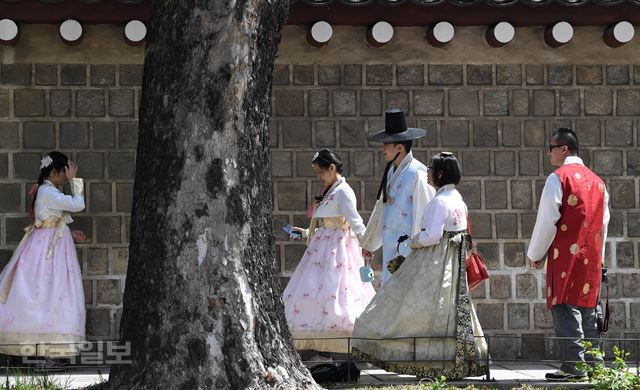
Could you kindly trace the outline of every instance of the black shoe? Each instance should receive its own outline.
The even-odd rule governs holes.
[[[557,370],[557,371],[550,373],[545,374],[545,379],[551,381],[558,381],[562,382],[569,381],[582,381],[587,380],[587,376],[582,373],[576,374],[568,373],[562,370]]]

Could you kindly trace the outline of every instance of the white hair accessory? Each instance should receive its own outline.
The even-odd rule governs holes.
[[[316,161],[316,160],[319,156],[319,152],[316,152],[313,157],[312,159],[312,163]]]
[[[53,162],[52,158],[48,155],[47,155],[41,159],[40,169],[42,169],[50,166]]]

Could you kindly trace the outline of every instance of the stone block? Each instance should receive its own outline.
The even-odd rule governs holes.
[[[19,184],[7,183],[9,184],[0,184],[0,212],[5,213],[16,213],[22,211],[21,200],[21,189]]]
[[[311,122],[307,120],[282,120],[282,138],[284,147],[305,147],[311,146]]]
[[[537,89],[533,91],[533,116],[551,116],[555,115],[555,91],[546,89]]]
[[[293,83],[296,85],[313,85],[315,81],[314,73],[315,75],[314,65],[299,65],[293,64]]]
[[[117,183],[116,188],[116,211],[121,212],[127,213],[131,213],[132,206],[133,200],[133,183]]]
[[[20,242],[24,235],[24,227],[33,222],[27,217],[6,217],[5,223],[6,222],[5,238],[7,244],[16,244]]]
[[[0,154],[0,178],[7,178],[9,175],[9,165],[8,154]]]
[[[9,90],[0,90],[0,117],[7,118],[10,116],[10,97]]]
[[[107,275],[109,270],[109,263],[108,248],[87,248],[87,265],[86,269],[88,275]]]
[[[296,268],[299,262],[303,256],[306,249],[305,245],[294,244],[284,245],[285,260],[284,258],[284,272],[288,273],[292,273]]]
[[[121,248],[113,248],[113,260],[111,265],[111,269],[113,274],[117,274],[126,275],[128,267],[129,250],[126,246]]]
[[[520,176],[538,176],[539,174],[540,153],[536,151],[531,151],[525,150],[519,152],[519,172]]]
[[[518,218],[517,214],[505,213],[495,214],[496,224],[496,231],[498,239],[505,238],[518,238]]]
[[[91,308],[87,309],[86,316],[86,330],[87,334],[94,337],[105,336],[110,336],[110,309],[97,309]]]
[[[456,187],[462,196],[464,201],[468,208],[473,210],[477,210],[481,208],[481,182],[477,180],[468,180],[464,179]]]
[[[308,90],[308,110],[309,116],[327,116],[329,113],[329,105],[328,90]]]
[[[504,262],[505,266],[516,268],[524,268],[526,264],[526,256],[525,245],[522,243],[504,243]],[[514,234],[517,236],[517,227]],[[514,216],[517,218],[517,215]]]
[[[462,65],[428,65],[428,77],[430,85],[463,85],[463,74]]]
[[[366,151],[357,151],[352,153],[350,167],[352,167],[352,175],[365,178],[374,176],[376,155],[376,152]],[[359,194],[356,192],[357,196]]]
[[[622,214],[618,213],[611,213],[607,231],[609,237],[623,237],[623,230],[624,218]],[[631,227],[628,229],[631,231]]]
[[[97,183],[91,182],[89,191],[90,193],[89,210],[92,212],[108,212],[112,211],[111,183]]]
[[[421,65],[397,65],[396,71],[397,73],[397,86],[420,86],[424,85],[424,65],[420,64]]]
[[[640,237],[640,213],[633,212],[629,212],[627,215],[627,222],[628,236],[631,237]],[[610,223],[611,225],[611,220]]]
[[[557,64],[552,64],[547,66],[547,80],[549,85],[569,85],[573,84],[573,65]]]
[[[530,238],[536,221],[536,214],[534,213],[522,213],[521,216],[522,238]]]
[[[341,78],[341,72],[340,65],[318,65],[318,85],[339,85]],[[288,74],[287,76],[287,82],[288,80]]]
[[[572,89],[573,90],[566,90],[562,89],[564,90],[560,90],[560,116],[576,116],[580,115],[580,91]]]
[[[277,197],[278,210],[283,211],[301,211],[305,210],[307,206],[306,185],[305,181],[282,181],[276,183],[277,193],[276,199]]]
[[[0,80],[2,84],[9,85],[31,85],[31,73],[32,69],[31,64],[17,64],[1,64],[0,74],[1,74]]]
[[[377,116],[382,115],[382,90],[362,90],[360,98],[360,115],[365,116]]]
[[[538,296],[538,288],[537,279],[535,275],[530,273],[526,273],[522,274],[516,274],[516,298],[521,299],[536,299]],[[506,257],[505,260],[506,263]]]
[[[491,218],[491,214],[481,213],[471,213],[470,216],[471,234],[474,239],[491,239],[493,236],[493,228]],[[494,270],[499,264],[497,244],[489,243],[478,243],[478,250],[486,261],[488,267],[492,266]]]
[[[431,115],[442,116],[444,113],[444,90],[415,90],[413,96],[413,111],[415,115],[423,116],[424,115],[428,116]]]
[[[601,129],[599,120],[589,119],[577,119],[576,122],[576,126],[575,130],[580,142],[580,146],[599,146],[601,143]]]
[[[518,89],[512,91],[512,114],[515,116],[528,116],[530,111],[529,96],[529,90],[522,90]]]
[[[61,77],[62,85],[86,85],[87,80],[86,69],[86,64],[61,64]]]
[[[358,64],[345,64],[343,70],[344,74],[343,75],[344,79],[343,80],[344,85],[362,85],[362,65]]]
[[[500,330],[504,329],[503,321],[504,315],[504,305],[501,303],[496,303],[488,304],[480,303],[476,305],[477,315],[480,322],[483,330]]]
[[[551,310],[547,310],[546,303],[534,303],[534,327],[537,329],[553,329],[553,320]]]
[[[450,116],[475,116],[479,115],[479,98],[477,90],[453,89],[449,90],[448,99],[448,110]]]
[[[494,171],[497,176],[515,176],[515,153],[510,151],[495,151],[494,154]]]
[[[37,179],[37,175],[38,175],[41,157],[40,153],[14,153],[13,158],[14,178],[19,179],[26,179],[33,180]]]
[[[509,94],[508,90],[500,89],[494,90],[483,90],[483,96],[484,116],[500,116],[509,115]]]
[[[547,144],[547,140],[545,126],[545,122],[542,120],[524,120],[524,138],[526,146],[537,146],[535,147],[543,146]]]
[[[119,122],[118,126],[119,128],[119,147],[122,149],[134,149],[137,147],[138,137],[138,121],[125,121],[123,122]]]
[[[292,152],[282,152],[274,151],[270,153],[271,165],[271,172],[272,176],[277,177],[290,177],[293,175],[292,166]]]
[[[143,64],[122,64],[118,66],[119,76],[119,85],[124,86],[142,86],[143,70]]]
[[[514,330],[525,329],[525,330],[529,329],[530,325],[529,310],[529,304],[525,303],[508,303],[507,306],[508,317],[509,329]]]
[[[531,182],[527,180],[512,180],[511,183],[511,204],[513,209],[530,209],[533,207],[532,198],[532,189]]]
[[[336,144],[335,131],[335,122],[327,120],[325,121],[316,121],[315,124],[316,146],[321,147],[329,147],[334,148]]]
[[[631,115],[635,116],[640,115],[640,90],[621,90],[623,89],[617,91],[617,115]]]
[[[630,83],[629,65],[606,65],[606,80],[607,84],[614,85],[626,85]]]
[[[541,360],[548,359],[547,344],[543,334],[522,334],[522,357],[530,361],[537,361]]]
[[[511,282],[510,275],[498,275],[494,274],[489,278],[490,284],[490,295],[491,299],[507,299],[511,297]]]
[[[382,85],[387,85],[389,86],[393,84],[393,65],[389,64],[373,64],[369,65],[366,65],[366,84],[375,86]]]
[[[520,64],[497,64],[496,67],[496,83],[499,85],[518,85],[522,84],[522,68]]]
[[[304,91],[296,89],[277,89],[275,92],[275,100],[276,114],[282,116],[304,116]]]
[[[92,64],[90,67],[90,78],[92,86],[111,86],[115,85],[116,73],[114,65],[102,64]]]
[[[526,70],[526,85],[540,85],[544,84],[544,65],[538,64],[527,64],[525,68]]]
[[[20,145],[20,136],[18,130],[18,122],[14,122],[0,121],[0,149],[17,149]]]
[[[122,243],[121,234],[121,218],[116,216],[117,217],[95,217],[96,229],[96,238],[98,243]]]
[[[357,105],[356,90],[333,90],[333,111],[334,115],[339,116],[351,116],[356,115]]]
[[[577,84],[582,85],[599,85],[603,83],[603,73],[601,65],[577,65],[576,68],[577,80]]]
[[[607,120],[605,123],[605,144],[608,146],[633,146],[633,122],[630,120]]]
[[[518,337],[511,334],[492,334],[491,339],[491,355],[492,359],[501,360],[513,360],[517,358],[518,354],[518,347],[519,341]]]
[[[83,285],[83,289],[85,300],[85,304],[88,305],[92,305],[94,304],[93,299],[93,287],[92,280],[88,280],[84,279],[82,281]]]
[[[53,122],[23,122],[23,146],[27,149],[53,149],[55,146],[55,128]]]
[[[614,331],[617,330],[626,330],[626,317],[625,302],[610,302],[610,316],[609,329]]]
[[[608,186],[609,193],[613,195],[610,198],[610,204],[613,209],[632,209],[636,207],[636,198],[635,185],[633,180],[611,180]]]
[[[640,175],[640,151],[633,150],[635,151],[627,151],[627,175],[631,176],[634,175]],[[1,130],[1,123],[0,125],[0,132]],[[2,140],[0,144],[1,145]]]
[[[313,169],[311,162],[315,152],[296,152],[296,176],[301,177],[315,177],[316,175]],[[344,160],[346,161],[346,157]]]
[[[339,133],[340,145],[344,147],[360,147],[364,146],[364,122],[360,120],[344,120],[339,122]]]
[[[419,144],[424,147],[434,147],[438,145],[438,121],[434,120],[423,120],[419,122],[419,127],[424,129],[428,132],[424,137],[419,140]],[[428,163],[427,159],[424,163]],[[427,157],[430,159],[430,156]]]
[[[122,303],[122,294],[120,288],[120,279],[108,279],[106,280],[97,280],[97,304],[111,304],[118,305]]]
[[[109,112],[111,116],[119,117],[124,116],[135,116],[135,98],[134,90],[126,89],[120,90],[109,90]]]
[[[110,179],[123,180],[133,180],[135,171],[135,153],[129,152],[108,152],[107,164],[108,176]]]
[[[89,148],[89,122],[60,122],[60,148]]]
[[[288,64],[275,64],[272,75],[272,81],[273,85],[289,85],[289,75],[290,73]]]
[[[116,144],[115,139],[115,122],[93,122],[93,148],[115,148]]]
[[[16,117],[26,117],[45,116],[45,91],[38,89],[18,89],[14,91],[14,113]]]
[[[53,85],[57,85],[57,65],[53,64],[35,64],[35,81],[36,85],[46,85],[50,86]]]
[[[277,148],[279,145],[279,128],[278,123],[273,117],[269,120],[268,124],[269,146],[272,148]]]
[[[385,108],[396,108],[401,109],[405,111],[405,113],[409,113],[410,108],[408,91],[398,90],[385,90],[386,100],[386,104]]]
[[[640,65],[633,65],[633,84],[640,84]]]
[[[498,122],[493,120],[473,120],[474,146],[489,147],[496,147],[498,144]]]
[[[97,117],[105,115],[105,103],[104,90],[98,89],[94,90],[76,90],[76,115],[79,117]]]
[[[71,90],[50,90],[49,107],[50,115],[56,117],[67,117],[71,115]]]
[[[486,176],[490,175],[491,171],[490,155],[491,152],[487,151],[470,151],[468,152],[463,152],[463,164],[462,171],[465,176]]]
[[[507,147],[512,146],[521,146],[521,136],[522,132],[521,129],[522,125],[520,120],[502,120],[502,145]]]
[[[607,150],[597,150],[593,152],[593,160],[594,158],[593,168],[596,173],[600,175],[622,175],[623,166],[622,168],[623,161],[623,155],[621,151]]]
[[[613,97],[612,90],[607,88],[600,88],[594,87],[584,90],[584,97],[585,101],[584,105],[585,115],[613,115],[613,102],[612,104]]]
[[[470,64],[466,66],[467,68],[467,85],[492,85],[493,81],[492,72],[492,65],[472,65]]]
[[[635,268],[634,243],[629,241],[625,241],[621,242],[616,242],[616,260],[618,268]]]
[[[498,181],[493,180],[485,182],[485,209],[507,209],[507,181],[503,180]]]

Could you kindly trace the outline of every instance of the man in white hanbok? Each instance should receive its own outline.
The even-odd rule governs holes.
[[[407,256],[410,249],[408,245],[399,245],[398,241],[401,236],[412,237],[420,232],[420,225],[426,205],[435,196],[435,189],[428,184],[427,170],[426,166],[413,157],[411,150],[412,141],[426,135],[426,130],[417,128],[407,128],[404,111],[397,109],[393,109],[385,111],[385,129],[369,134],[368,139],[373,142],[382,142],[382,152],[387,163],[377,197],[377,201],[368,223],[362,244],[364,258],[372,258],[372,252],[382,247],[383,254],[382,283],[386,283],[391,274],[387,268],[390,260],[399,255]]]

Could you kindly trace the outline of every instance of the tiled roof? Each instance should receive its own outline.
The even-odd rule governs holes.
[[[640,0],[290,0],[290,4],[300,3],[313,6],[321,6],[337,4],[341,4],[351,6],[363,6],[373,4],[377,4],[387,6],[393,6],[408,3],[425,6],[440,5],[438,4],[447,3],[459,5],[466,5],[485,4],[498,7],[507,6],[518,4],[533,6],[541,6],[553,4],[559,4],[567,6],[578,6],[589,3],[597,5],[612,6],[627,3],[636,5],[640,5]]]

